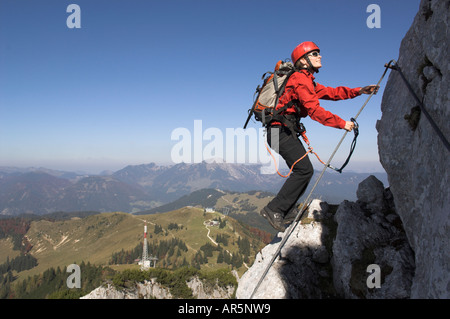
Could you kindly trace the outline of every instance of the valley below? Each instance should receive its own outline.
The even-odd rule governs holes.
[[[209,293],[224,298],[232,298],[237,287],[237,281],[252,265],[258,252],[273,239],[277,232],[258,213],[272,198],[284,180],[276,175],[260,175],[259,166],[205,163],[191,165],[179,164],[169,167],[147,164],[133,166],[105,175],[83,175],[40,168],[27,169],[0,167],[0,298],[79,298],[104,285],[109,285],[118,291],[116,296],[140,296],[132,278],[139,276],[145,298],[185,297],[189,298],[208,295],[203,289],[205,277],[225,281],[232,286],[216,287]],[[357,185],[367,174],[346,173],[338,176],[332,172],[326,174],[316,197],[339,201],[347,196],[353,199]],[[142,278],[139,262],[143,255],[144,225],[148,227],[148,255],[157,258],[156,267],[148,271],[164,271],[159,277],[176,278],[160,287],[161,282],[152,281],[150,273]],[[70,274],[65,270],[71,264],[80,265],[82,286],[78,289],[68,289],[66,281]],[[170,289],[158,296],[148,292],[160,289]],[[182,290],[176,277],[182,278]],[[123,295],[124,289],[133,289],[127,294]]]

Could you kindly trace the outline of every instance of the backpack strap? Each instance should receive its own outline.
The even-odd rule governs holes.
[[[278,110],[276,110],[276,106],[278,105],[279,99],[283,94],[285,90],[286,85],[291,75],[295,73],[298,70],[294,69],[293,69],[286,73],[286,78],[279,89],[278,91],[277,89],[278,85],[276,86],[275,87],[277,94],[276,99],[274,105],[274,114],[279,113],[280,113],[288,108],[286,104],[285,107],[284,107]],[[274,85],[276,81],[276,77],[274,77]],[[281,73],[284,71],[278,71]],[[288,103],[293,102],[291,101],[287,103],[290,104]],[[288,106],[292,106],[292,104]]]
[[[298,100],[294,99],[285,104],[284,106],[278,109],[274,109],[271,121],[266,124],[270,125],[270,122],[274,121],[283,123],[291,132],[291,136],[296,140],[300,134],[305,131],[303,124],[299,122],[299,116],[296,114],[281,114],[285,111],[293,106],[298,104]],[[287,82],[291,75],[298,71],[295,67],[294,69],[286,73],[287,76],[279,91],[275,102],[275,106],[278,105],[279,98],[281,97],[284,92]]]

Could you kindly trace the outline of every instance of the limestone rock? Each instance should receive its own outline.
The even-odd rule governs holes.
[[[323,285],[323,280],[330,282],[329,261],[329,255],[325,242],[330,228],[319,220],[328,213],[324,210],[329,206],[319,200],[314,200],[310,206],[304,223],[299,223],[289,237],[280,253],[281,257],[275,261],[253,298],[277,299],[284,298],[326,298],[329,292]],[[241,278],[236,293],[237,298],[245,299],[250,297],[255,287],[283,238],[287,234],[279,232],[273,241],[259,252],[253,265]],[[312,220],[313,216],[319,217],[318,220]]]
[[[145,281],[142,283],[136,283],[135,287],[132,288],[122,289],[119,290],[109,283],[101,286],[95,289],[88,294],[79,299],[172,299],[172,295],[170,294],[169,289],[162,286],[156,282],[152,280],[153,281]]]
[[[356,203],[345,201],[339,205],[334,215],[328,204],[315,199],[311,204],[307,214],[296,227],[281,250],[281,258],[276,259],[253,298],[378,298],[409,298],[414,274],[414,253],[409,244],[400,219],[395,210],[391,193],[375,176],[370,176],[360,184],[357,193],[359,199]],[[261,250],[252,266],[241,278],[236,293],[236,298],[249,298],[286,233],[278,233],[273,242]],[[380,266],[380,288],[367,287],[368,276],[367,267],[374,264]]]
[[[357,193],[358,197],[357,203],[345,201],[341,203],[336,212],[335,219],[338,225],[335,239],[333,243],[333,255],[332,259],[334,286],[339,296],[346,298],[409,298],[414,270],[414,254],[408,242],[400,220],[390,203],[390,194],[388,190],[384,190],[383,184],[371,175],[359,185]],[[380,266],[381,278],[380,288],[368,288],[367,279],[370,274],[367,270],[369,265],[375,265]]]
[[[383,211],[387,210],[391,208],[387,198],[385,200],[385,191],[383,183],[374,176],[370,174],[370,176],[361,182],[358,186],[356,194],[357,194],[358,203],[365,206],[364,208],[370,211]]]
[[[138,282],[129,288],[117,289],[112,285],[108,283],[95,289],[88,294],[79,299],[172,299],[173,297],[168,288],[160,284],[154,280],[149,281],[145,280],[144,282]],[[225,288],[216,285],[208,285],[197,277],[195,276],[186,283],[192,291],[193,296],[198,299],[228,299],[233,297],[235,286],[229,286]]]
[[[204,281],[201,281],[198,277],[193,277],[189,282],[188,280],[187,285],[192,291],[194,296],[198,299],[228,299],[232,297],[235,289],[236,288],[232,286],[228,286],[227,288],[220,287],[217,285],[212,286],[210,285],[206,285]]]
[[[449,217],[450,207],[449,190],[450,154],[432,127],[428,119],[422,114],[414,98],[407,88],[397,71],[391,70],[382,99],[382,116],[377,124],[380,161],[386,171],[397,211],[403,223],[409,242],[415,253],[416,270],[411,293],[411,298],[450,298],[450,292],[450,221]],[[422,0],[417,14],[412,25],[402,41],[397,62],[405,76],[432,118],[448,140],[450,136],[450,128],[448,121],[450,115],[449,40],[449,22],[450,0]]]

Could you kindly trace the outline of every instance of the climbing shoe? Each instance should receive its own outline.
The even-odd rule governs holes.
[[[260,211],[260,215],[267,219],[269,223],[270,223],[272,227],[281,232],[285,232],[285,228],[283,224],[283,215],[279,213],[273,211],[269,208],[266,206]]]

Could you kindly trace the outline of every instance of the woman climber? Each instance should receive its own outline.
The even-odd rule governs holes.
[[[345,120],[321,107],[318,100],[342,100],[356,97],[362,94],[376,94],[379,87],[375,85],[371,85],[352,89],[347,87],[340,86],[335,88],[327,87],[315,82],[314,73],[318,73],[322,66],[319,46],[312,42],[303,42],[294,49],[291,55],[291,59],[297,71],[288,80],[285,90],[276,107],[277,110],[289,103],[288,109],[280,113],[295,124],[289,127],[299,127],[300,119],[307,116],[323,125],[350,131],[354,128],[354,122]],[[277,231],[285,231],[285,224],[292,222],[298,213],[296,203],[305,191],[313,175],[313,167],[308,156],[296,163],[291,173],[276,196],[260,212]],[[307,152],[297,137],[297,132],[293,132],[284,123],[273,121],[268,126],[267,140],[270,146],[274,148],[282,156],[286,163],[290,167]]]

